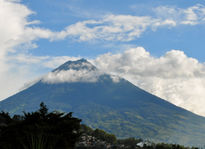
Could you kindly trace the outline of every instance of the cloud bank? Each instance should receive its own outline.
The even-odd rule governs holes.
[[[158,58],[154,57],[142,47],[135,48],[129,49],[122,53],[116,54],[106,53],[108,54],[101,55],[94,60],[92,60],[95,65],[100,69],[106,72],[119,75],[125,78],[136,85],[144,89],[149,92],[169,101],[170,102],[176,105],[205,116],[205,111],[204,107],[205,103],[205,63],[199,63],[196,59],[192,58],[186,56],[183,51],[175,50],[168,51],[166,54]]]

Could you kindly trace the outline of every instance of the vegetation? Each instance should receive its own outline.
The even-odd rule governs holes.
[[[0,148],[3,149],[75,149],[137,149],[192,149],[181,145],[160,143],[157,144],[149,142],[144,141],[141,139],[132,138],[122,139],[117,139],[115,135],[105,132],[104,130],[96,129],[95,130],[83,124],[80,124],[81,120],[72,116],[72,112],[67,114],[58,112],[57,111],[49,112],[46,106],[42,102],[40,105],[40,109],[35,112],[26,113],[25,111],[23,116],[19,115],[10,116],[9,113],[3,112],[0,113]]]
[[[76,142],[80,136],[80,124],[81,120],[77,118],[72,117],[72,113],[64,114],[65,113],[54,112],[48,113],[48,110],[45,105],[41,102],[39,110],[35,112],[29,113],[24,112],[24,116],[15,115],[11,118],[8,113],[2,112],[0,114],[0,145],[1,149],[66,149],[73,148]]]
[[[115,135],[113,134],[108,133],[103,130],[99,129],[97,129],[93,130],[93,129],[87,126],[82,124],[81,127],[82,132],[81,130],[81,132],[87,135],[89,135],[95,137],[95,138],[100,140],[103,141],[107,142],[108,143],[115,144],[117,141],[117,139]]]
[[[156,143],[148,141],[144,141],[141,139],[134,138],[118,139],[113,135],[106,132],[102,130],[96,129],[94,130],[89,127],[85,125],[83,125],[82,124],[81,129],[83,133],[80,140],[77,144],[76,149],[199,149],[195,147],[186,147],[182,145],[174,144],[160,143]]]

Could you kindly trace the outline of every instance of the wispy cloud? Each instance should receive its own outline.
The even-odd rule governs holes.
[[[161,6],[153,9],[154,16],[145,16],[123,15],[116,15],[112,14],[104,16],[98,19],[81,21],[66,27],[65,29],[59,32],[52,33],[49,38],[52,40],[59,40],[67,38],[65,37],[73,38],[79,41],[101,40],[112,41],[131,41],[139,38],[147,29],[155,31],[161,27],[169,27],[167,28],[175,27],[179,25],[190,25],[205,24],[205,6],[200,4],[195,5],[184,9],[166,6]]]
[[[183,8],[178,8],[166,6],[161,6],[154,9],[154,11],[156,14],[156,16],[162,19],[168,19],[173,21],[177,25],[191,25],[204,24],[205,22],[205,6],[201,4],[197,4],[195,5],[187,8],[181,9]]]
[[[88,20],[80,22],[77,23],[69,26],[64,30],[55,34],[54,33],[50,40],[56,40],[63,39],[67,37],[73,38],[79,41],[101,40],[112,41],[130,41],[140,37],[142,33],[146,31],[148,28],[155,29],[161,26],[173,26],[177,25],[171,20],[165,19],[167,20],[162,20],[148,16],[143,16],[121,15],[115,15],[111,14],[111,15],[104,16],[102,19],[94,20]]]

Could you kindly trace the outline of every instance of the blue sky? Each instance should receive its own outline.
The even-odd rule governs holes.
[[[120,45],[125,45],[142,46],[144,47],[155,56],[161,56],[167,51],[171,49],[179,49],[184,51],[188,56],[196,58],[200,61],[203,62],[205,58],[204,48],[205,38],[202,38],[205,32],[205,26],[200,24],[192,26],[191,25],[185,26],[179,26],[171,28],[164,27],[156,30],[157,31],[148,30],[143,33],[140,38],[128,42],[108,41],[75,42],[71,39],[65,39],[62,41],[50,42],[47,40],[40,40],[36,43],[40,46],[31,53],[37,55],[64,55],[77,56],[94,57],[97,55],[104,53],[108,51],[115,52],[119,50]],[[167,6],[177,8],[187,8],[197,4],[204,4],[204,1],[170,0],[143,0],[145,1],[137,0],[128,0],[124,1],[114,0],[109,1],[99,0],[90,0],[86,1],[82,0],[76,0],[48,1],[49,0],[42,1],[36,0],[34,1],[28,0],[21,2],[32,10],[36,12],[36,14],[30,16],[29,19],[33,20],[33,19],[42,21],[38,26],[56,31],[59,31],[70,25],[75,24],[76,22],[94,19],[98,20],[99,19],[106,15],[112,14],[117,15],[149,16],[156,16],[153,9],[160,6]]]
[[[205,53],[204,49],[205,37],[205,1],[201,0],[59,0],[0,0],[0,96],[0,100],[4,99],[27,87],[27,83],[34,82],[53,69],[68,60],[75,60],[81,58],[86,58],[100,69],[105,72],[111,73],[125,78],[134,84],[176,105],[180,106],[198,114],[205,116]]]

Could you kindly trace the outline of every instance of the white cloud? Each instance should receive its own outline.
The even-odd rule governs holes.
[[[161,6],[154,9],[155,12],[157,17],[162,19],[166,19],[171,20],[177,25],[191,25],[204,24],[205,22],[205,6],[200,4],[196,4],[196,5],[186,8],[177,8],[166,6]]]
[[[38,20],[28,21],[28,16],[34,14],[34,13],[25,6],[16,2],[12,2],[4,0],[0,0],[0,22],[5,22],[0,24],[0,32],[1,30],[0,39],[0,45],[2,49],[6,50],[11,49],[9,50],[14,50],[13,48],[18,45],[23,44],[29,43],[33,40],[35,40],[39,38],[48,38],[52,36],[52,32],[50,30],[38,28],[39,27],[31,27],[28,25],[35,24]]]
[[[154,9],[155,16],[144,16],[122,15],[117,15],[111,14],[95,20],[89,20],[78,22],[67,27],[63,30],[59,32],[51,33],[47,33],[47,34],[51,40],[59,40],[63,39],[67,37],[73,38],[79,41],[102,40],[113,41],[111,40],[118,41],[129,41],[134,40],[140,37],[142,33],[148,29],[155,30],[161,27],[169,27],[167,28],[175,27],[179,25],[190,25],[205,24],[205,6],[200,4],[195,5],[184,9],[165,6],[161,6]]]
[[[98,20],[88,20],[80,22],[77,23],[69,26],[64,30],[60,32],[56,32],[56,34],[50,39],[55,40],[63,39],[67,37],[71,37],[76,39],[80,41],[99,40],[106,40],[110,41],[114,40],[121,41],[130,41],[140,37],[141,34],[148,28],[155,28],[161,26],[175,26],[175,22],[171,20],[161,20],[153,18],[149,16],[143,16],[121,15],[115,15],[111,14],[104,17]]]
[[[65,70],[55,72],[51,72],[47,74],[47,75],[42,78],[42,81],[46,83],[56,83],[73,82],[93,82],[93,83],[97,81],[101,73],[98,71],[94,71],[84,70],[86,69],[82,70],[75,70],[71,69],[69,70],[63,71]]]
[[[116,54],[107,53],[96,58],[93,62],[98,68],[109,73],[116,74],[127,79],[136,85],[152,93],[177,105],[185,108],[194,112],[205,116],[205,110],[203,106],[205,105],[205,64],[199,62],[195,59],[188,57],[181,51],[177,50],[173,50],[169,51],[164,55],[158,58],[152,56],[142,47],[136,47],[138,48],[133,48],[126,51],[124,53]]]
[[[18,90],[22,85],[24,83],[35,76],[39,73],[33,69],[35,68],[29,68],[28,64],[35,63],[39,60],[29,55],[26,56],[25,54],[21,53],[18,50],[20,46],[22,52],[24,49],[27,53],[27,49],[35,48],[38,46],[32,41],[42,38],[49,38],[54,33],[47,29],[41,29],[33,25],[40,22],[37,20],[33,20],[29,21],[28,17],[31,15],[35,14],[35,13],[22,4],[17,0],[0,0],[0,58],[0,91],[1,89],[0,99],[2,99],[18,91]],[[44,57],[40,58],[44,60]],[[23,62],[26,63],[27,64],[23,64]]]

